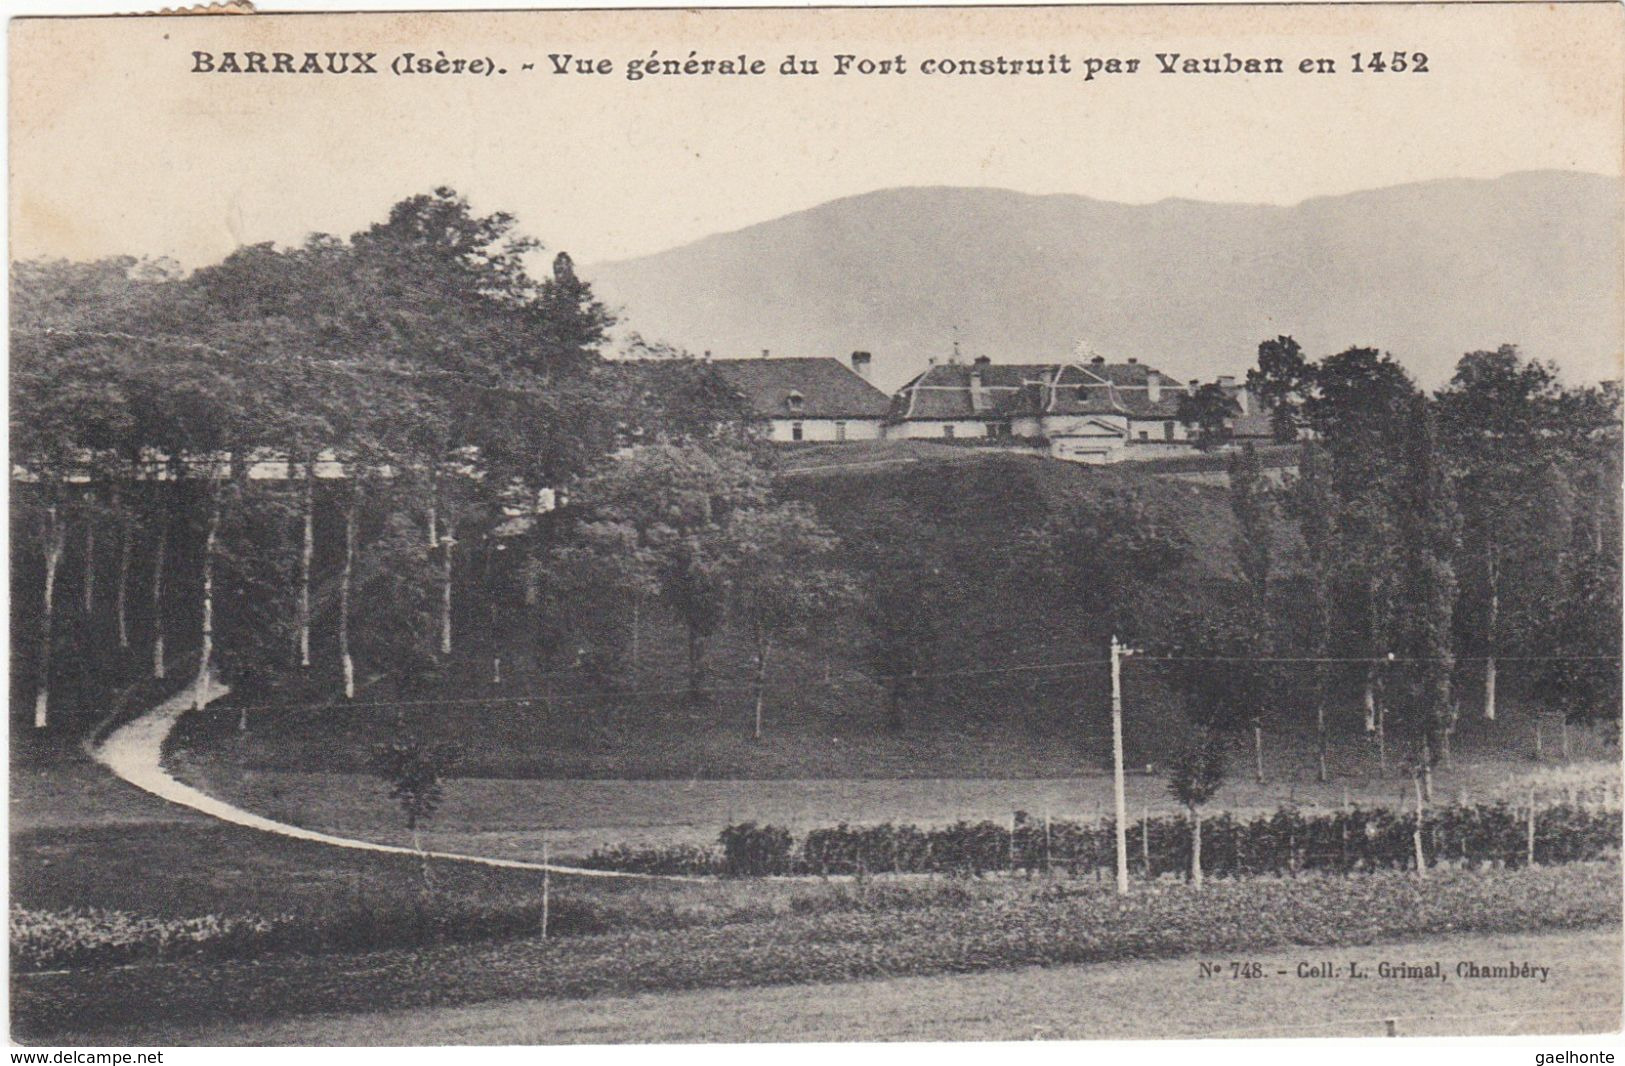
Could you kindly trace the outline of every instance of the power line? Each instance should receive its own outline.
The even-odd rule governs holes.
[[[1345,663],[1386,664],[1442,662],[1464,663],[1493,661],[1498,662],[1617,661],[1622,657],[1599,655],[1577,656],[1556,655],[1522,656],[1503,655],[1491,656],[1421,656],[1417,657],[1385,656],[1352,657],[1218,656],[1162,656],[1136,655],[1131,659],[1146,662],[1242,662],[1265,663]]]
[[[611,702],[673,695],[672,687],[650,689],[598,692],[554,693],[546,692],[513,696],[461,697],[383,701],[376,703],[337,702],[317,703],[267,704],[233,707],[237,712],[284,711],[319,711],[353,709],[359,707],[415,707],[577,703],[598,701]],[[863,680],[878,685],[901,681],[919,681],[1051,671],[1064,671],[1084,667],[1109,665],[1110,659],[1082,659],[1051,663],[897,675],[863,676]],[[1449,661],[1443,658],[1316,658],[1162,657],[1133,656],[1128,661],[1162,662],[1318,662],[1387,663]],[[750,695],[758,690],[754,684],[707,686],[704,691],[706,695]],[[1616,656],[1553,656],[1549,657],[1517,657],[1522,661],[1618,661]],[[811,685],[764,686],[763,692],[777,695],[798,694],[819,683]],[[564,677],[568,674],[556,674],[548,676]],[[1498,657],[1499,662],[1513,657]]]

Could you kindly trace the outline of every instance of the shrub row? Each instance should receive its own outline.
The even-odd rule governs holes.
[[[522,937],[541,933],[544,907],[535,893],[499,903],[427,894],[414,901],[355,902],[320,917],[286,914],[269,917],[212,914],[167,920],[104,909],[37,910],[14,906],[9,914],[13,967],[24,971],[103,967],[150,959],[230,959],[255,957],[267,953],[314,953],[351,952]],[[747,908],[735,908],[718,914],[641,901],[634,906],[558,893],[550,901],[547,924],[550,935],[561,937],[593,935],[636,928],[671,928],[757,917]]]
[[[889,824],[813,829],[798,843],[787,829],[748,822],[727,827],[719,837],[720,848],[614,849],[596,851],[585,863],[596,868],[651,873],[750,876],[805,874],[926,873],[978,875],[994,871],[1095,873],[1115,866],[1115,822],[1043,821],[1016,811],[1012,826],[964,821],[934,828]],[[1349,872],[1414,867],[1415,813],[1356,808],[1314,815],[1287,808],[1246,820],[1225,812],[1203,818],[1203,869],[1214,876],[1290,875],[1310,871]],[[1497,803],[1429,809],[1422,822],[1423,849],[1428,864],[1525,866],[1528,859],[1528,810]],[[1600,858],[1620,851],[1619,812],[1563,804],[1537,810],[1533,859],[1539,865]],[[1126,827],[1131,868],[1147,878],[1189,869],[1192,837],[1189,819],[1162,815]]]
[[[146,957],[163,958],[198,954],[208,950],[229,951],[261,940],[275,924],[259,918],[210,915],[180,919],[161,919],[93,908],[69,911],[36,911],[14,906],[10,913],[10,935],[13,965],[20,970],[39,970],[95,964],[112,965]]]

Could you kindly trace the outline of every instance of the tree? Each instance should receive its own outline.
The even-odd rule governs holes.
[[[56,588],[70,523],[76,518],[88,527],[97,510],[96,487],[107,475],[113,447],[123,431],[124,418],[120,361],[104,342],[67,335],[25,334],[14,337],[12,352],[11,436],[13,469],[23,471],[29,489],[19,492],[13,521],[38,547],[43,565],[33,722],[37,729],[50,725],[50,696],[58,618]],[[94,559],[86,554],[87,575]]]
[[[457,745],[427,743],[397,725],[398,738],[374,748],[372,760],[373,771],[390,786],[390,797],[397,803],[406,819],[414,850],[419,852],[422,862],[422,875],[425,889],[430,885],[429,859],[421,840],[421,827],[439,810],[444,798],[443,778],[462,755]]]
[[[595,389],[592,374],[610,317],[575,273],[567,255],[556,258],[552,279],[537,281],[527,272],[526,261],[541,245],[519,233],[514,217],[501,212],[478,216],[455,190],[442,188],[396,203],[385,221],[351,237],[353,281],[365,298],[349,307],[347,320],[391,370],[413,374],[420,398],[402,435],[413,454],[404,458],[423,494],[428,546],[440,556],[439,655],[451,654],[455,554],[458,543],[487,540],[512,509],[533,509],[539,494],[582,474],[615,444],[615,408]]]
[[[1304,412],[1328,459],[1326,466],[1335,503],[1336,539],[1342,557],[1346,599],[1352,607],[1353,625],[1339,628],[1348,638],[1339,649],[1344,657],[1367,660],[1363,689],[1367,733],[1376,734],[1382,766],[1386,764],[1385,712],[1379,688],[1386,677],[1380,666],[1390,650],[1397,565],[1395,555],[1397,533],[1394,484],[1417,391],[1407,372],[1389,356],[1369,348],[1351,348],[1310,365]]]
[[[767,476],[744,452],[729,448],[658,444],[633,447],[577,486],[571,497],[592,521],[612,522],[633,532],[636,544],[653,559],[661,595],[685,627],[688,639],[688,691],[690,700],[701,703],[707,698],[706,646],[724,619],[727,602],[728,522],[734,513],[761,508],[767,501]]]
[[[1192,882],[1201,887],[1201,806],[1210,799],[1223,781],[1225,770],[1224,742],[1259,717],[1271,695],[1271,667],[1262,661],[1261,637],[1250,625],[1247,611],[1216,609],[1208,613],[1176,618],[1158,642],[1167,661],[1169,683],[1182,698],[1182,706],[1193,734],[1176,757],[1170,775],[1169,790],[1189,810],[1192,827]]]
[[[1272,566],[1275,510],[1268,482],[1265,478],[1261,462],[1253,445],[1248,443],[1232,456],[1227,466],[1230,506],[1238,528],[1234,543],[1237,559],[1248,585],[1254,608],[1262,615],[1267,613]]]
[[[1186,427],[1195,426],[1197,430],[1196,444],[1199,449],[1206,451],[1228,442],[1231,436],[1231,420],[1241,415],[1242,411],[1238,401],[1217,384],[1210,383],[1199,386],[1194,393],[1180,394],[1176,416]]]
[[[1613,721],[1617,730],[1621,717],[1621,562],[1619,490],[1620,458],[1617,439],[1611,442],[1605,439],[1595,442],[1596,456],[1579,470],[1579,497],[1590,504],[1578,508],[1567,547],[1560,556],[1556,593],[1547,603],[1547,612],[1536,629],[1544,636],[1535,644],[1543,662],[1534,680],[1534,694],[1545,706],[1560,711],[1569,722]]]
[[[1528,649],[1507,626],[1509,617],[1527,616],[1532,605],[1518,596],[1520,590],[1547,587],[1553,577],[1549,496],[1531,491],[1560,460],[1562,397],[1554,368],[1536,361],[1524,361],[1515,346],[1505,345],[1493,352],[1479,351],[1463,355],[1449,384],[1436,395],[1440,440],[1447,454],[1463,521],[1461,569],[1473,595],[1468,602],[1477,623],[1471,644],[1483,652],[1483,716],[1493,721],[1497,712],[1498,658],[1510,640],[1514,651]],[[1547,575],[1546,581],[1508,581],[1509,570],[1529,574],[1531,568]]]
[[[255,355],[265,388],[264,411],[276,414],[275,453],[286,459],[288,484],[299,484],[297,582],[294,598],[294,656],[298,667],[309,669],[311,661],[312,600],[317,494],[317,463],[322,452],[341,442],[354,393],[332,389],[331,374],[318,365],[326,338],[324,326],[332,318],[332,300],[327,289],[337,281],[329,263],[340,251],[325,242],[313,241],[302,248],[279,250],[269,243],[241,248],[216,265],[199,270],[189,282],[200,291],[203,306],[214,318],[207,329],[216,341]]]
[[[827,564],[839,541],[818,522],[816,514],[806,504],[788,503],[769,507],[735,511],[730,517],[726,533],[729,543],[727,570],[731,608],[751,634],[755,652],[753,737],[761,739],[768,658],[772,646],[792,634],[802,633],[852,604],[855,597],[854,585],[845,575]]]
[[[1113,632],[1131,641],[1146,628],[1134,609],[1144,585],[1181,566],[1188,554],[1188,542],[1181,530],[1148,507],[1138,494],[1130,491],[1108,490],[1066,502],[1026,536],[1018,552],[1017,569],[1051,597],[1083,618],[1092,635],[1103,640]]]
[[[886,727],[894,732],[904,729],[910,709],[930,695],[941,642],[952,619],[962,616],[966,589],[950,578],[951,565],[942,558],[940,546],[948,541],[948,534],[929,516],[894,500],[877,500],[862,531],[846,539],[862,576],[862,601],[867,627],[868,661],[886,690]]]
[[[603,363],[596,373],[604,392],[626,400],[617,420],[626,444],[654,444],[717,443],[745,448],[758,442],[763,429],[743,394],[723,377],[715,365],[672,346],[649,342],[635,333],[625,346],[621,358]]]
[[[1455,721],[1450,679],[1454,668],[1452,626],[1457,590],[1453,560],[1458,552],[1459,520],[1437,443],[1434,419],[1427,399],[1419,394],[1412,401],[1396,502],[1402,579],[1397,596],[1397,657],[1406,660],[1398,685],[1401,720],[1415,740],[1415,767],[1431,794],[1431,770]]]
[[[144,429],[137,417],[131,389],[146,354],[126,330],[160,331],[185,318],[169,264],[122,257],[81,264],[57,260],[13,263],[11,283],[12,390],[11,395],[12,465],[20,479],[13,510],[14,544],[34,544],[42,564],[39,643],[32,665],[36,671],[35,719],[41,727],[50,721],[51,679],[63,644],[87,674],[95,672],[103,643],[90,629],[96,602],[97,530],[111,518],[120,525],[121,561],[114,594],[120,647],[129,643],[124,613],[133,502],[131,460],[138,457]],[[82,538],[80,594],[84,608],[78,628],[64,627],[56,596],[70,532]]]
[[[643,608],[659,591],[659,556],[641,542],[637,528],[628,522],[608,518],[577,521],[568,531],[564,542],[533,563],[527,577],[530,601],[575,644],[578,660],[601,686],[609,686],[637,667]]]
[[[1309,665],[1316,722],[1318,779],[1324,783],[1328,778],[1327,755],[1327,708],[1330,670],[1327,663],[1333,644],[1333,620],[1332,601],[1337,586],[1341,554],[1337,543],[1336,502],[1324,453],[1318,445],[1306,441],[1301,450],[1297,476],[1285,497],[1289,511],[1296,521],[1306,549],[1311,602],[1311,623],[1307,644],[1310,657],[1320,660]]]
[[[1177,754],[1171,768],[1168,783],[1169,793],[1187,810],[1192,834],[1190,876],[1191,883],[1199,891],[1203,886],[1201,808],[1216,794],[1224,779],[1226,758],[1222,739],[1213,729],[1198,727],[1194,735]]]
[[[1303,411],[1313,381],[1311,364],[1303,357],[1301,346],[1290,336],[1280,336],[1263,342],[1258,347],[1257,366],[1247,372],[1247,385],[1270,412],[1273,433],[1277,442],[1287,443],[1297,439],[1303,419]]]
[[[1249,589],[1249,609],[1245,623],[1256,636],[1256,643],[1266,657],[1275,654],[1275,644],[1271,638],[1270,579],[1273,562],[1273,533],[1275,510],[1259,458],[1252,444],[1248,443],[1232,457],[1228,465],[1229,494],[1232,513],[1238,527],[1234,544],[1236,555]],[[1267,708],[1261,707],[1251,721],[1255,747],[1255,777],[1261,785],[1264,780],[1262,712]]]

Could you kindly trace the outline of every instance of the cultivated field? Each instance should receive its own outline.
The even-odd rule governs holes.
[[[1571,933],[1431,938],[1345,952],[1375,968],[1378,961],[1524,959],[1552,968],[1547,982],[1465,980],[1400,982],[1301,979],[1278,974],[1326,954],[1305,949],[1252,954],[1269,976],[1259,980],[1202,979],[1197,958],[1013,970],[999,973],[907,978],[783,988],[728,989],[577,1000],[505,1000],[465,1007],[333,1015],[210,1027],[173,1034],[179,1042],[223,1045],[350,1044],[382,1041],[399,1045],[953,1040],[1367,1037],[1384,1035],[1389,1017],[1403,1036],[1495,1035],[1610,1032],[1620,1028],[1621,938],[1617,929]]]

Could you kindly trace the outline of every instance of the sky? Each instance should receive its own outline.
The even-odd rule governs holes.
[[[242,243],[296,241],[314,230],[348,234],[381,217],[398,198],[445,183],[468,195],[476,208],[516,213],[525,231],[585,263],[641,255],[864,191],[903,185],[977,185],[1141,203],[1169,197],[1276,204],[1411,181],[1547,168],[1622,173],[1621,49],[1617,6],[1478,5],[1468,8],[1121,8],[1100,10],[636,12],[24,20],[11,23],[11,252],[13,256],[167,255],[190,267],[218,260]],[[1154,69],[1154,52],[1341,57],[1373,44],[1428,52],[1429,73],[1245,78],[1156,74],[1055,77],[624,78],[624,60],[639,56],[764,57],[774,69],[787,53],[827,59],[837,53],[922,58],[1066,55],[1135,57]],[[193,74],[192,51],[345,50],[494,57],[503,68],[533,61],[538,70],[495,78]],[[614,75],[546,75],[550,53],[612,59]]]

